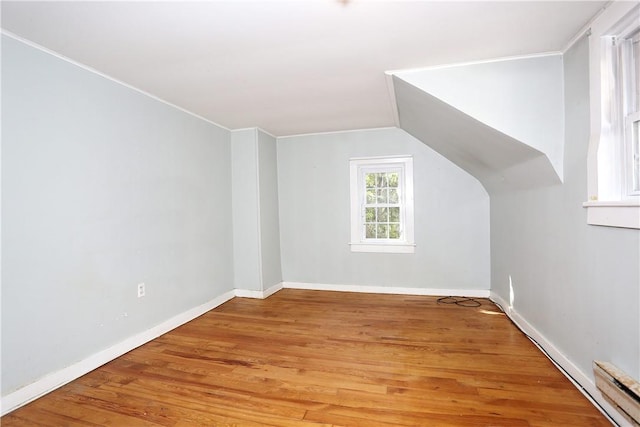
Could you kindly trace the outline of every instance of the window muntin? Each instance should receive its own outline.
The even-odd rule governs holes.
[[[363,204],[364,228],[364,239],[400,239],[402,222],[401,217],[402,206],[401,199],[402,194],[400,182],[401,170],[395,170],[393,171],[365,171],[363,180],[365,195]]]
[[[351,178],[351,250],[359,252],[413,252],[413,187],[412,178],[413,174],[411,157],[404,156],[387,158],[359,158],[350,160]]]

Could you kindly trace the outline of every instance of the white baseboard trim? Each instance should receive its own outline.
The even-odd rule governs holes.
[[[531,338],[535,345],[539,347],[542,351],[576,387],[579,391],[583,393],[594,405],[598,409],[613,423],[619,426],[624,427],[631,426],[628,420],[621,415],[617,410],[604,399],[592,379],[581,370],[562,353],[537,330],[529,323],[502,298],[494,292],[491,292],[490,299],[499,306],[518,328]]]
[[[283,283],[281,282],[277,284],[272,286],[264,291],[263,292],[264,298],[266,298],[283,289]]]
[[[235,289],[234,291],[236,297],[261,299],[265,299],[283,288],[283,283],[281,282],[263,291],[258,291],[243,289]]]
[[[386,294],[412,295],[433,296],[461,296],[481,298],[488,298],[490,294],[489,290],[465,289],[450,289],[428,288],[415,288],[399,287],[377,286],[347,285],[294,282],[282,282],[284,288],[296,289],[334,291],[347,292],[371,293]]]
[[[50,374],[1,398],[0,407],[0,414],[4,415],[56,389],[72,381],[114,359],[188,322],[233,298],[236,294],[233,290],[225,293],[204,304],[193,308],[175,316],[150,329],[135,335],[113,346],[99,352],[70,366]]]
[[[263,299],[263,293],[262,291],[258,291],[245,289],[236,289],[238,288],[234,289],[234,294],[236,297],[245,298]]]

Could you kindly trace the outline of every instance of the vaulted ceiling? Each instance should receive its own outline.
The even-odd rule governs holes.
[[[465,2],[332,0],[286,1],[164,1],[114,2],[2,1],[2,29],[231,129],[257,126],[277,136],[390,126],[395,124],[393,105],[384,72],[395,70],[563,50],[571,40],[606,5],[606,1]]]

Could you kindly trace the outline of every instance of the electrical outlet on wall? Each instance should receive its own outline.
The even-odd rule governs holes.
[[[137,294],[138,298],[144,297],[145,295],[145,283],[139,283],[137,286]]]

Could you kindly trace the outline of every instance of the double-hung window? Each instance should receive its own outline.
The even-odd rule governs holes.
[[[620,96],[622,100],[625,149],[626,180],[626,196],[640,196],[640,23],[637,21],[632,33],[619,40],[619,49],[623,75],[621,80],[622,92]]]
[[[413,212],[413,162],[410,156],[379,158],[356,158],[350,160],[351,200],[351,250],[355,252],[381,252],[414,253]]]
[[[592,139],[589,151],[589,175],[588,182],[589,200],[583,204],[588,209],[586,221],[590,224],[640,229],[640,20],[640,5],[624,2],[612,2],[592,24],[590,40],[590,88]]]
[[[618,160],[621,166],[616,172],[620,175],[620,199],[624,200],[632,196],[640,195],[640,149],[638,137],[640,118],[640,25],[636,16],[629,23],[623,23],[615,35],[608,36],[603,38],[609,51],[605,55],[605,68],[608,79],[605,86],[607,90],[604,97],[608,105],[608,114],[605,120],[609,126],[612,139],[619,142],[619,151]]]

